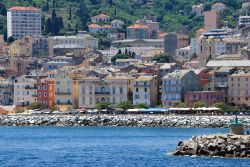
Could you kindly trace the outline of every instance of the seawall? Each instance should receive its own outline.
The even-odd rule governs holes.
[[[228,127],[230,120],[234,118],[234,116],[202,116],[180,115],[108,115],[102,114],[104,115],[74,115],[76,116],[70,115],[20,115],[4,116],[0,116],[0,126],[124,126],[147,127],[172,127],[195,128],[224,128]],[[250,116],[239,116],[238,118],[244,122],[246,128],[250,128]]]

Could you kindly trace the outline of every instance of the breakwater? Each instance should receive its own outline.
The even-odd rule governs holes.
[[[242,135],[222,134],[218,134],[216,135],[210,135],[196,136],[192,137],[192,139],[185,141],[180,141],[177,146],[175,152],[174,150],[173,155],[180,156],[180,155],[199,156],[205,156],[216,157],[214,156],[230,158],[232,157],[235,158],[250,158],[250,135]]]
[[[235,117],[233,116],[198,116],[186,115],[188,116],[182,115],[107,115],[103,114],[103,115],[46,115],[20,115],[4,116],[0,116],[0,126],[124,126],[147,127],[169,127],[200,128],[225,128],[229,126],[229,121]],[[239,119],[245,122],[245,127],[248,128],[250,127],[250,116],[238,116]]]

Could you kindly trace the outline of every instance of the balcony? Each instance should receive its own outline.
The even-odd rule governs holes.
[[[32,97],[37,97],[37,95],[35,94],[33,94]]]
[[[109,92],[95,92],[96,95],[109,95],[111,93]]]
[[[55,92],[55,95],[71,95],[71,92]]]
[[[25,89],[37,89],[37,87],[35,86],[25,86]]]

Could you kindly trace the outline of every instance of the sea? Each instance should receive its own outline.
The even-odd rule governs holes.
[[[0,127],[0,166],[9,167],[19,166],[24,167],[72,167],[131,167],[178,167],[194,167],[198,166],[205,167],[232,167],[230,166],[245,167],[250,166],[250,159],[236,159],[201,157],[175,157],[169,153],[174,150],[178,142],[182,140],[188,139],[195,135],[201,135],[223,133],[227,133],[229,129],[175,128],[144,128],[122,127],[41,127]]]

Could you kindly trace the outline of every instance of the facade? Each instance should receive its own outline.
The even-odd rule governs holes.
[[[133,105],[141,104],[145,104],[149,106],[154,106],[158,105],[158,81],[157,76],[140,76],[134,81],[133,98]]]
[[[250,91],[249,93],[250,87],[250,73],[246,73],[243,71],[238,71],[228,77],[228,103],[234,105],[245,107],[249,107],[250,105]]]
[[[150,20],[138,20],[137,19],[136,24],[140,24],[148,27],[149,28],[148,30],[149,38],[154,39],[157,37],[157,34],[159,30],[159,22],[157,22]]]
[[[177,45],[178,41],[177,36],[176,34],[169,33],[171,34],[167,34],[164,39],[164,52],[169,54],[171,55],[175,55],[175,54],[177,47],[178,43]]]
[[[110,16],[109,16],[105,14],[101,14],[91,17],[91,21],[94,23],[101,22],[106,22],[110,20]]]
[[[111,43],[112,46],[120,48],[118,47],[149,47],[160,48],[164,48],[164,40],[162,39],[124,39],[126,40],[121,40],[115,41]]]
[[[202,4],[198,4],[200,5],[193,5],[192,8],[192,13],[195,13],[197,17],[198,16],[202,16],[204,9],[204,5]]]
[[[217,3],[213,4],[211,8],[213,9],[211,10],[215,10],[219,12],[223,12],[225,10],[226,6],[225,4],[221,3]]]
[[[65,73],[60,71],[60,72],[57,73],[54,78],[54,82],[55,98],[55,105],[64,110],[71,109],[72,107],[72,81],[70,77]]]
[[[97,103],[104,102],[109,102],[113,104],[118,104],[121,102],[130,100],[132,101],[133,78],[132,77],[122,76],[108,76],[102,79],[92,76],[90,77],[82,78],[79,82],[79,106],[82,107],[95,107]]]
[[[200,85],[199,76],[194,73],[193,71],[189,70],[176,70],[173,72],[168,74],[162,78],[162,82],[161,93],[162,93],[161,98],[162,105],[167,106],[171,106],[173,102],[178,101],[183,101],[184,99],[184,94],[189,91],[200,91]]]
[[[123,28],[121,27],[125,24],[124,21],[120,20],[114,20],[112,21],[111,22],[111,27],[114,28]]]
[[[239,16],[238,27],[238,28],[242,28],[250,25],[250,16]]]
[[[204,12],[204,21],[205,25],[204,25],[206,29],[216,29],[220,27],[220,13],[216,10],[210,10],[212,11],[208,11]]]
[[[54,55],[54,52],[55,50],[60,48],[66,50],[64,49],[70,50],[75,48],[80,49],[89,48],[94,49],[98,48],[98,39],[95,38],[89,35],[85,34],[81,35],[80,33],[79,35],[73,36],[58,36],[50,37],[49,40],[49,55],[52,56]]]
[[[16,79],[14,83],[14,105],[27,106],[33,103],[33,102],[37,102],[37,89],[36,85],[37,83],[37,79],[31,76],[27,75],[23,75],[17,78]]]
[[[24,56],[31,57],[32,55],[32,46],[29,41],[28,38],[24,37],[23,39],[17,40],[13,42],[9,45],[8,55],[13,56]]]
[[[250,2],[244,2],[246,3],[242,3],[242,9],[246,9],[250,7]]]
[[[189,46],[187,47],[181,48],[176,50],[176,52],[175,56],[181,58],[191,59],[192,58],[194,53],[193,52],[191,46]]]
[[[14,100],[14,83],[12,79],[7,79],[0,77],[0,105],[12,105]]]
[[[41,36],[41,10],[33,7],[30,7],[16,6],[9,9],[8,8],[7,17],[7,31],[8,29],[7,35],[8,37],[12,37],[15,39],[20,39],[26,36]]]
[[[223,102],[225,102],[225,96],[226,96],[225,92],[215,91],[193,91],[189,92],[186,92],[184,96],[184,103],[188,104],[192,104],[197,102],[201,102],[207,106],[207,107],[211,106],[216,103]]]
[[[55,103],[55,99],[53,98],[55,98],[54,87],[54,82],[53,80],[49,80],[46,78],[47,79],[39,80],[37,83],[37,101],[43,103],[48,107],[53,107]]]
[[[130,39],[148,39],[150,38],[149,27],[142,24],[136,24],[132,25],[128,27],[127,28],[126,33],[127,37],[125,38]]]

